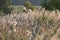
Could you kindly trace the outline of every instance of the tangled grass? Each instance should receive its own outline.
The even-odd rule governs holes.
[[[34,10],[34,11],[29,11],[28,9],[27,12],[17,12],[17,11],[11,12],[12,13],[5,16],[0,16],[0,40],[58,40],[60,36],[60,33],[59,33],[58,29],[60,30],[59,28],[60,28],[60,11],[57,10],[53,10],[53,11],[47,11],[47,10],[45,10],[43,7],[42,9]],[[57,34],[58,36],[55,36]],[[55,37],[54,37],[55,36]],[[55,38],[55,39],[54,39]]]

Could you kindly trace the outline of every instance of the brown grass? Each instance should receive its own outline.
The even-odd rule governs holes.
[[[38,9],[30,12],[29,10],[29,13],[27,9],[27,12],[20,12],[18,13],[17,11],[11,12],[12,13],[5,16],[0,17],[0,40],[47,40],[51,39],[52,40],[59,40],[52,37],[56,35],[54,34],[58,33],[56,32],[60,26],[60,11],[58,11],[56,12],[55,10],[51,11],[47,11],[43,8],[41,9],[38,10]]]

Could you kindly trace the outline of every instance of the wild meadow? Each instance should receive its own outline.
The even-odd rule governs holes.
[[[25,8],[26,7],[21,8],[24,9],[25,11],[23,13],[22,9],[21,11],[17,10],[19,11],[15,10],[14,9],[11,13],[4,16],[0,16],[0,40],[59,40],[60,36],[60,11],[58,10],[49,11],[44,9],[45,8],[38,8],[33,11],[29,9],[27,10],[26,11]]]

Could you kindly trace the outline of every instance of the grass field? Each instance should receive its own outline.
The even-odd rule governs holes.
[[[50,11],[48,11],[43,8],[32,11],[27,10],[26,12],[22,12],[18,10],[22,9],[24,8],[20,6],[11,6],[11,7],[15,8],[13,9],[18,11],[12,11],[11,14],[6,15],[4,16],[0,16],[0,40],[59,40],[60,34],[59,30],[60,32],[60,11],[58,10],[54,11],[56,10]]]

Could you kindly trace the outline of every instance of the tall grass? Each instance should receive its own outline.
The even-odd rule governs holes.
[[[38,9],[31,12],[29,10],[29,13],[27,9],[27,12],[17,12],[19,11],[10,12],[12,13],[5,16],[1,16],[0,19],[0,40],[48,40],[52,38],[56,33],[57,29],[60,28],[60,11],[56,10],[50,11],[48,11],[43,8],[42,9]]]

